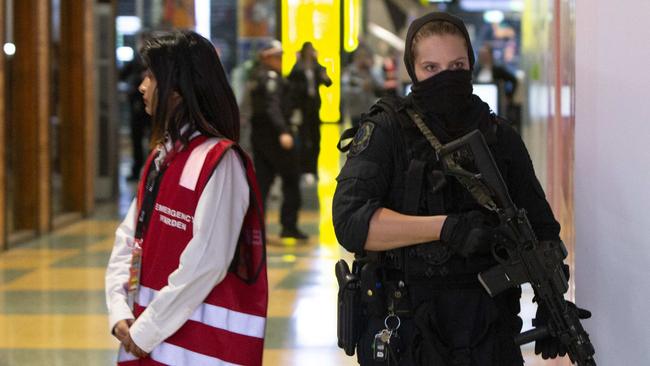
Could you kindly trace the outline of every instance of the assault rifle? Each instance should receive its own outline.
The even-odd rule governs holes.
[[[538,242],[524,209],[517,208],[509,195],[507,187],[481,133],[477,130],[443,146],[439,153],[447,174],[472,182],[473,187],[491,197],[493,208],[500,218],[499,232],[503,238],[492,247],[492,253],[499,264],[492,268],[478,275],[479,281],[492,297],[507,289],[528,283],[532,286],[539,306],[544,306],[548,311],[548,324],[520,334],[515,338],[516,344],[520,345],[551,336],[557,338],[566,348],[572,362],[580,366],[596,366],[594,355],[595,351],[587,333],[582,326],[576,310],[568,305],[562,296],[568,289],[568,279],[563,269],[567,251],[562,242]]]

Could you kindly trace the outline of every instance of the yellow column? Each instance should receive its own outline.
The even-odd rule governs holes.
[[[282,1],[282,42],[284,51],[283,58],[283,74],[288,74],[295,63],[297,58],[297,54],[304,42],[311,41],[318,54],[318,61],[325,67],[333,83],[329,88],[321,86],[320,91],[322,102],[320,117],[323,122],[338,122],[340,118],[339,104],[340,100],[340,54],[341,44],[340,40],[341,32],[340,8],[341,4],[340,0],[292,0],[290,1]]]
[[[63,199],[64,211],[88,214],[94,207],[94,168],[96,163],[94,157],[95,148],[94,137],[95,115],[94,20],[92,0],[64,0],[61,4],[61,48],[60,89],[61,125],[60,129],[61,139],[61,171],[63,179]]]
[[[344,11],[343,16],[344,28],[343,47],[346,52],[351,53],[358,47],[360,30],[361,26],[362,8],[361,0],[344,0]]]

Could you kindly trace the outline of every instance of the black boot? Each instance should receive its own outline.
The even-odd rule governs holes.
[[[308,235],[301,231],[296,227],[292,227],[288,228],[286,227],[282,229],[280,236],[282,238],[293,238],[299,240],[306,240],[308,239]]]

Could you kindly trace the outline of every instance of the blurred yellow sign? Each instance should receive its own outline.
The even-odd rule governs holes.
[[[340,67],[341,11],[341,0],[282,0],[282,43],[284,51],[283,58],[283,73],[287,75],[297,60],[297,54],[304,42],[311,41],[318,54],[318,62],[326,68],[329,76],[334,84],[328,88],[321,86],[320,91],[322,102],[320,117],[323,122],[338,122],[340,118],[339,104],[340,100],[340,77],[341,71]]]
[[[361,21],[361,0],[345,0],[344,3],[344,50],[349,53],[355,51],[359,44],[359,37]]]

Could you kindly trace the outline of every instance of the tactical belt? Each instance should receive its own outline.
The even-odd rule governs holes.
[[[471,274],[458,274],[446,276],[428,277],[411,276],[409,280],[409,288],[412,293],[419,292],[421,291],[426,293],[431,292],[449,290],[478,289],[481,289],[482,287],[475,273]]]

